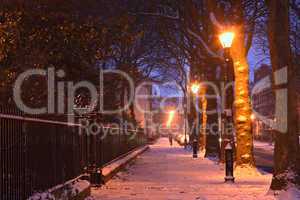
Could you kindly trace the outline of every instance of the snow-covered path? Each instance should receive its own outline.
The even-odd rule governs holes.
[[[150,150],[139,157],[133,165],[129,166],[127,170],[118,174],[116,177],[101,188],[92,190],[93,199],[100,200],[145,200],[149,199],[158,200],[191,200],[195,199],[202,200],[233,200],[237,199],[248,200],[264,200],[273,199],[273,196],[265,196],[267,192],[271,179],[271,175],[260,175],[253,177],[249,177],[239,178],[238,176],[235,184],[228,184],[224,183],[224,168],[205,158],[192,159],[191,153],[176,145],[172,147],[169,146],[168,140],[163,138],[159,140],[156,144],[151,146]]]

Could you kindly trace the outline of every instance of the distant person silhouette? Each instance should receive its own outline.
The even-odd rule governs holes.
[[[172,134],[169,133],[168,138],[169,136],[169,142],[171,147],[173,145],[173,141]]]

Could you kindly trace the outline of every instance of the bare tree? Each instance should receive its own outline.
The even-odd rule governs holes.
[[[249,67],[247,59],[248,52],[252,44],[256,20],[261,15],[260,10],[262,4],[257,1],[248,1],[239,0],[229,3],[225,1],[221,4],[214,1],[210,1],[210,7],[211,11],[210,16],[218,31],[221,31],[226,28],[226,24],[233,29],[235,33],[235,37],[233,45],[231,49],[231,53],[234,65],[235,81],[235,99],[234,103],[235,111],[235,127],[237,140],[236,159],[236,166],[241,167],[254,167],[253,146],[252,130],[250,117],[251,115],[251,110],[249,86]],[[222,25],[217,21],[223,21]],[[227,23],[230,19],[231,23]]]
[[[299,166],[299,140],[297,132],[297,120],[295,91],[295,73],[296,69],[294,64],[292,61],[292,55],[290,37],[289,4],[289,0],[269,0],[267,3],[269,11],[268,28],[268,34],[272,67],[274,73],[283,70],[287,70],[287,84],[282,82],[284,88],[285,85],[288,89],[287,96],[287,102],[288,114],[286,124],[287,122],[287,131],[275,131],[275,154],[274,161],[275,165],[273,178],[271,186],[271,190],[282,190],[294,185],[299,185],[300,181],[299,177],[300,173]],[[273,87],[275,89],[279,89],[278,84],[278,77],[274,76]]]

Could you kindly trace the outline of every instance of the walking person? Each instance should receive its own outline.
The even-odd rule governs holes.
[[[170,132],[168,136],[169,138],[169,142],[171,147],[173,144],[173,138],[171,133]]]

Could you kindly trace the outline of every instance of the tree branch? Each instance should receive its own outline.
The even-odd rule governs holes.
[[[297,4],[295,0],[294,0],[290,3],[290,7],[293,9],[297,16],[298,17],[300,18],[300,6],[298,5]]]
[[[209,47],[203,40],[201,36],[192,31],[193,30],[188,29],[187,32],[199,41],[205,49],[210,56],[224,60],[223,59],[223,57],[219,55],[212,51]]]
[[[219,29],[221,30],[225,28],[218,22],[218,21],[215,16],[213,12],[210,12],[209,17],[210,15],[210,19],[213,25],[214,25]]]
[[[255,20],[251,23],[250,28],[250,30],[247,38],[246,47],[245,46],[246,50],[246,53],[247,55],[251,47],[253,39],[255,28]],[[257,16],[258,10],[258,0],[256,0],[255,3],[255,9],[253,13],[253,17],[255,18],[256,14]]]
[[[179,14],[177,13],[176,12],[176,16],[167,15],[163,15],[159,13],[144,12],[140,12],[136,13],[129,12],[130,15],[135,15],[133,16],[140,15],[148,16],[159,17],[164,18],[172,20],[176,20],[176,21],[180,20]]]

